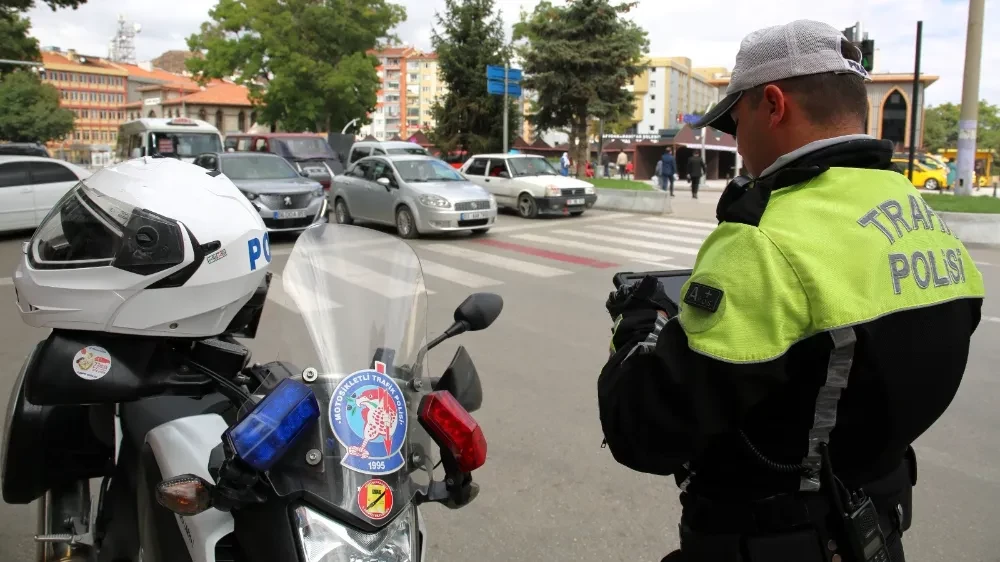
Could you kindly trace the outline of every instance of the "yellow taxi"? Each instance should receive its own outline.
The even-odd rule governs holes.
[[[939,190],[942,186],[947,187],[947,169],[929,166],[915,159],[913,163],[913,177],[910,179],[915,187],[931,190]],[[900,158],[893,158],[892,163],[900,167],[901,171],[909,178],[908,169],[908,159]]]

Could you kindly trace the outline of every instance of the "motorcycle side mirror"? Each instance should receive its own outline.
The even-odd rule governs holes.
[[[434,390],[446,390],[452,394],[467,412],[473,413],[481,407],[483,398],[482,384],[476,368],[471,357],[464,346],[459,346],[450,364],[443,375],[434,386]]]
[[[493,293],[476,293],[471,295],[457,307],[454,313],[454,319],[456,323],[465,323],[467,331],[478,331],[489,327],[499,316],[503,308],[503,300],[501,296]]]
[[[503,300],[501,296],[493,293],[474,293],[459,305],[454,312],[454,323],[442,334],[427,344],[426,350],[432,349],[443,341],[468,331],[478,331],[489,327],[501,313],[503,306]]]

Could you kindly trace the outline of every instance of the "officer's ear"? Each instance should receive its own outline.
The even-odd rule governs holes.
[[[775,128],[783,121],[786,116],[788,97],[777,85],[769,84],[763,89],[763,98],[762,102],[766,107],[768,114],[768,124],[770,128]]]

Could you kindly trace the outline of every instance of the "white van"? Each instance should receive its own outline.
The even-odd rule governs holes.
[[[345,167],[365,157],[372,155],[388,155],[405,154],[430,156],[430,154],[425,148],[418,144],[412,142],[402,141],[358,141],[353,144],[350,153],[348,161],[345,163]]]
[[[160,155],[176,157],[186,162],[192,162],[198,155],[209,152],[223,152],[223,143],[222,136],[217,128],[202,120],[179,117],[175,118],[141,118],[124,123],[119,128],[116,152],[119,161],[145,156]]]

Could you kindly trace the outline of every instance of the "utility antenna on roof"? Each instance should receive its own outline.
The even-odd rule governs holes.
[[[138,23],[129,24],[125,19],[124,15],[119,15],[116,35],[112,38],[109,49],[109,59],[114,62],[136,64],[135,51],[135,37],[141,30],[141,25]]]

